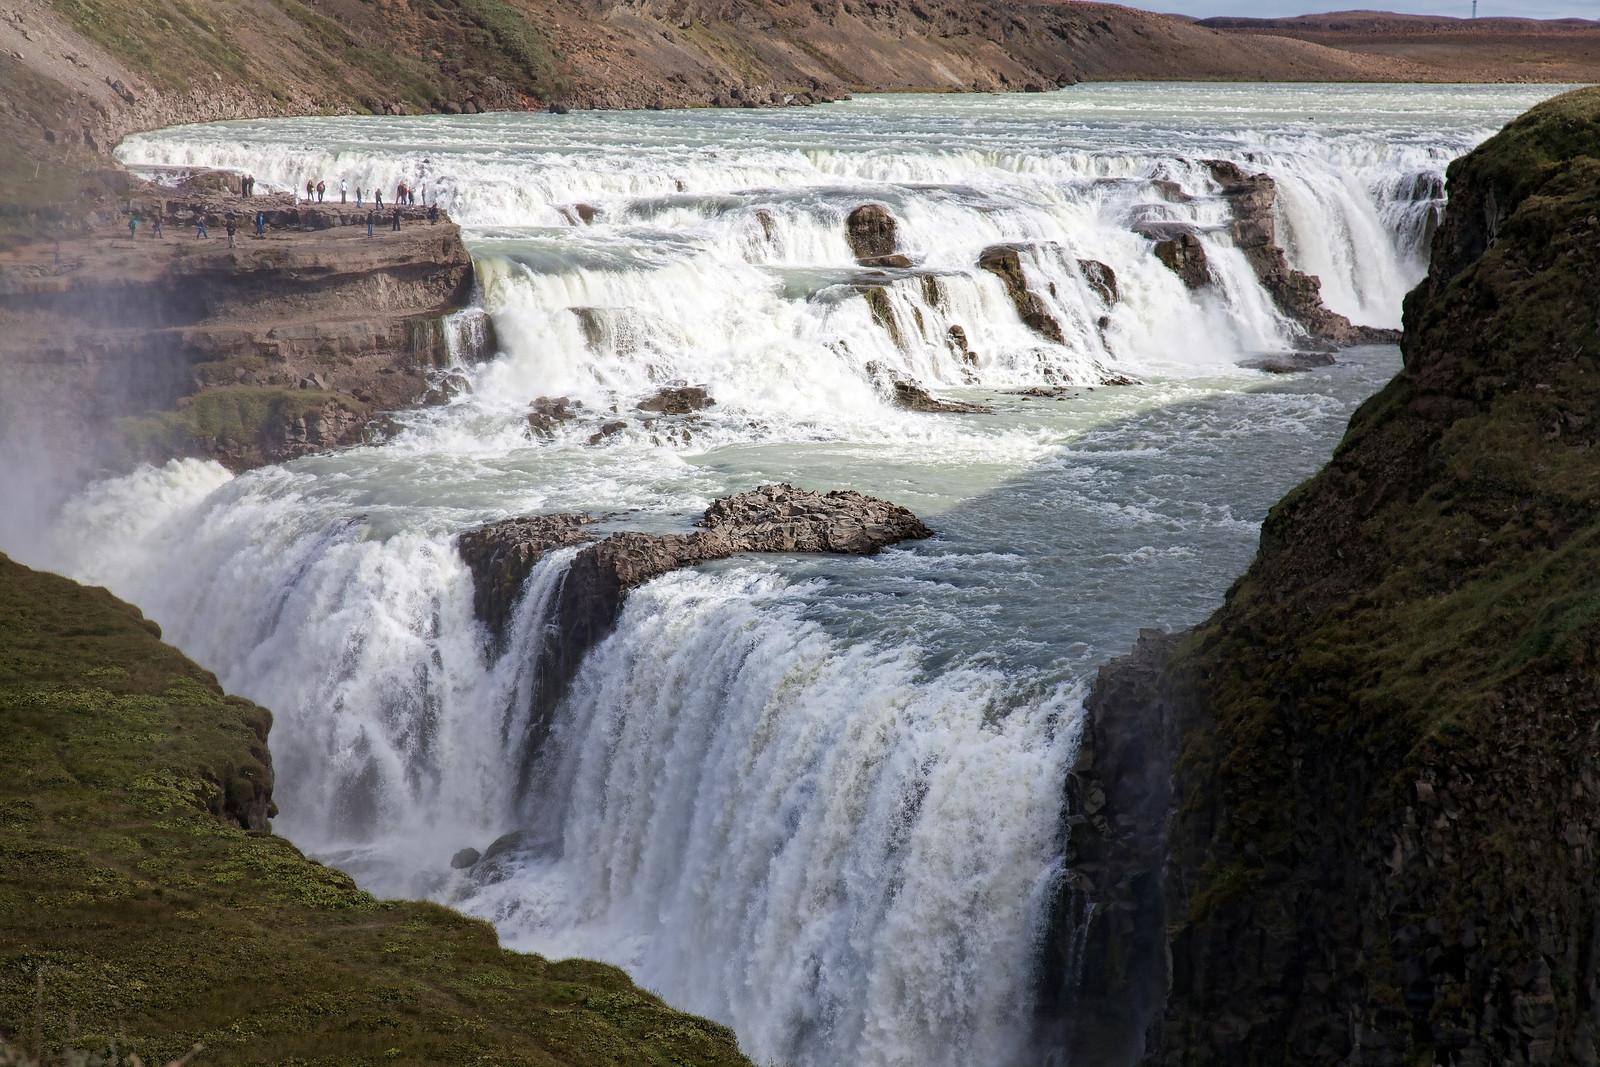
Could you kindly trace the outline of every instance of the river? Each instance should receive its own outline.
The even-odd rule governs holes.
[[[42,562],[136,602],[229,689],[271,707],[281,833],[380,894],[430,897],[493,921],[511,948],[613,961],[672,1004],[729,1023],[757,1062],[802,1065],[1009,1065],[1025,1057],[1040,935],[1061,872],[1063,779],[1077,745],[1082,696],[1098,664],[1130,647],[1140,626],[1185,627],[1206,617],[1250,560],[1265,509],[1327,459],[1353,409],[1399,369],[1394,347],[1348,348],[1331,367],[1276,377],[1237,364],[1298,342],[1222,228],[1227,212],[1201,160],[1222,157],[1277,179],[1279,236],[1293,265],[1320,276],[1327,305],[1365,325],[1399,326],[1401,297],[1422,276],[1445,165],[1554,87],[1105,84],[1015,96],[876,96],[808,109],[307,119],[225,123],[131,136],[118,155],[156,177],[202,165],[254,172],[260,189],[414,184],[464,225],[501,351],[491,362],[453,369],[462,390],[447,404],[401,415],[388,441],[234,476],[212,462],[182,461],[92,485],[69,504]],[[667,575],[632,593],[616,631],[588,655],[540,753],[521,743],[541,609],[567,555],[535,571],[506,654],[496,657],[472,613],[471,580],[452,538],[486,519],[588,509],[616,528],[682,530],[712,498],[769,481],[866,491],[912,508],[937,536],[868,558],[746,557]],[[864,281],[845,240],[844,216],[865,202],[888,205],[915,268]],[[1191,293],[1135,230],[1154,221],[1197,226],[1216,282]],[[1018,243],[1029,284],[1063,329],[1059,345],[1028,329],[979,252]],[[893,407],[886,384],[898,374],[993,413],[929,415]],[[633,405],[673,381],[706,385],[717,404],[691,416],[648,415]],[[547,439],[529,431],[529,402],[558,394],[583,405]],[[465,872],[449,858],[512,831],[515,846]],[[1079,265],[1091,259],[1114,269],[1119,293],[1108,304]],[[884,285],[892,331],[862,297],[862,284]]]

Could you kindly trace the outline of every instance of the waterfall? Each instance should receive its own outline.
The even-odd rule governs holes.
[[[463,225],[477,264],[482,308],[442,324],[445,349],[460,356],[495,338],[495,358],[456,367],[464,388],[444,404],[398,415],[388,441],[235,476],[189,459],[94,484],[67,505],[41,562],[130,598],[229,689],[271,707],[281,833],[378,893],[432,898],[492,920],[514,949],[612,960],[673,1004],[729,1023],[757,1061],[803,1065],[1014,1064],[1024,1056],[1042,926],[1062,873],[1062,781],[1077,749],[1081,696],[1099,662],[1126,649],[1140,625],[1185,626],[1205,617],[1251,556],[1264,509],[1327,458],[1353,408],[1396,368],[1393,349],[1353,350],[1317,374],[1272,378],[1237,366],[1243,356],[1302,343],[1227,234],[1228,209],[1204,160],[1223,158],[1276,179],[1280,238],[1293,265],[1321,275],[1327,304],[1361,322],[1397,326],[1402,292],[1420,276],[1446,161],[1537,98],[1527,87],[1260,87],[1104,86],[1017,97],[888,97],[783,111],[280,120],[183,128],[130,137],[119,156],[155,176],[204,165],[253,172],[264,189],[342,174],[355,186],[424,185]],[[608,529],[683,530],[713,498],[771,480],[860,489],[913,508],[939,536],[869,558],[738,558],[667,576],[631,592],[615,630],[591,650],[533,752],[527,713],[549,606],[571,553],[554,553],[533,571],[505,642],[493,642],[473,614],[472,580],[453,543],[460,532],[507,515],[588,510]],[[912,268],[863,269],[845,240],[845,218],[865,202],[888,208]],[[1163,226],[1195,235],[1210,261],[1211,283],[1191,291],[1153,252]],[[982,414],[927,414],[893,405],[897,377],[993,408]],[[670,383],[705,384],[716,405],[682,416],[639,409],[638,403]],[[1000,245],[1013,248],[1035,321],[979,256]],[[531,427],[530,401],[566,396],[571,419]],[[466,845],[487,855],[466,872],[449,862]]]

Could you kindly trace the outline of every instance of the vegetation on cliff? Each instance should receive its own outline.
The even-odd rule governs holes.
[[[273,778],[265,746],[268,711],[221,691],[214,678],[158,639],[156,626],[106,592],[23,567],[0,555],[0,1062],[10,1047],[55,1063],[67,1048],[165,1061],[203,1043],[202,1063],[743,1064],[727,1029],[671,1010],[611,967],[580,961],[554,962],[501,949],[491,926],[428,903],[379,901],[266,830]]]
[[[1600,1055],[1600,866],[1600,449],[1600,116],[1600,89],[1585,89],[1538,106],[1449,170],[1449,214],[1434,243],[1431,275],[1406,301],[1403,373],[1358,411],[1331,463],[1268,514],[1258,558],[1213,618],[1186,638],[1144,697],[1179,737],[1165,892],[1171,968],[1166,1006],[1154,1023],[1148,1061],[1175,1064],[1376,1063],[1594,1063]]]

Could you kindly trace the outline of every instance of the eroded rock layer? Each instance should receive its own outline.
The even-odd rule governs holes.
[[[451,357],[452,339],[470,360],[491,344],[486,321],[476,336],[451,339],[445,316],[467,306],[474,268],[455,224],[431,224],[414,208],[394,231],[391,212],[370,239],[354,204],[296,208],[288,196],[248,198],[216,190],[177,193],[128,179],[129,200],[142,223],[133,237],[25,245],[0,254],[0,408],[9,441],[28,434],[67,463],[91,469],[139,458],[160,462],[173,455],[211,456],[238,470],[356,441],[376,414],[424,401],[441,385],[436,373]],[[229,211],[238,213],[233,248],[223,228]],[[197,238],[199,218],[209,218],[210,237]],[[252,218],[265,215],[264,236],[256,237]],[[163,238],[152,236],[157,216],[166,224]]]
[[[1312,337],[1343,345],[1364,344],[1391,344],[1399,341],[1399,331],[1353,324],[1348,318],[1327,308],[1322,302],[1320,278],[1290,268],[1285,253],[1276,238],[1276,222],[1273,209],[1276,198],[1276,184],[1270,175],[1245,173],[1236,163],[1212,159],[1207,164],[1233,214],[1229,230],[1236,246],[1241,249],[1261,283],[1283,313],[1302,325]],[[1198,286],[1188,265],[1193,256],[1173,252],[1171,262],[1166,254],[1161,258],[1193,288]],[[1198,271],[1205,273],[1203,257]]]

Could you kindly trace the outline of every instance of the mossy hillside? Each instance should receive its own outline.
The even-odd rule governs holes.
[[[372,406],[341,393],[326,390],[250,385],[227,385],[206,389],[179,400],[176,410],[123,418],[118,425],[131,457],[162,459],[176,455],[251,454],[268,451],[282,444],[291,425],[323,418],[331,406],[356,418],[369,417]]]
[[[1188,640],[1167,672],[1169,692],[1183,692],[1191,710],[1180,768],[1170,899],[1181,927],[1174,947],[1175,979],[1157,1059],[1177,1063],[1341,1063],[1359,1043],[1368,1062],[1433,1062],[1475,1049],[1493,1062],[1587,1062],[1597,1046],[1584,1005],[1596,1002],[1597,953],[1588,929],[1596,901],[1595,847],[1600,841],[1600,448],[1600,140],[1600,90],[1582,90],[1539,106],[1450,169],[1450,215],[1436,240],[1433,274],[1407,301],[1404,372],[1360,409],[1329,466],[1273,509],[1263,527],[1261,554],[1218,614]]]
[[[431,904],[379,901],[269,832],[242,828],[266,814],[271,777],[263,742],[271,719],[263,708],[223,694],[213,677],[158,640],[152,624],[110,594],[20,566],[0,555],[0,1041],[55,1063],[66,1049],[136,1052],[147,1062],[164,1062],[203,1042],[202,1063],[450,1064],[746,1064],[725,1028],[669,1010],[612,967],[579,961],[557,963],[500,949],[491,927]]]
[[[296,0],[238,0],[225,4],[198,4],[190,0],[51,0],[52,7],[88,38],[157,86],[178,93],[210,81],[253,88],[285,100],[292,90],[307,93],[324,108],[372,110],[393,99],[425,108],[443,98],[456,99],[477,86],[462,81],[464,72],[473,82],[493,73],[529,95],[547,95],[558,88],[558,67],[540,32],[515,5],[499,0],[407,0],[380,4],[370,0],[327,0],[315,5]]]

